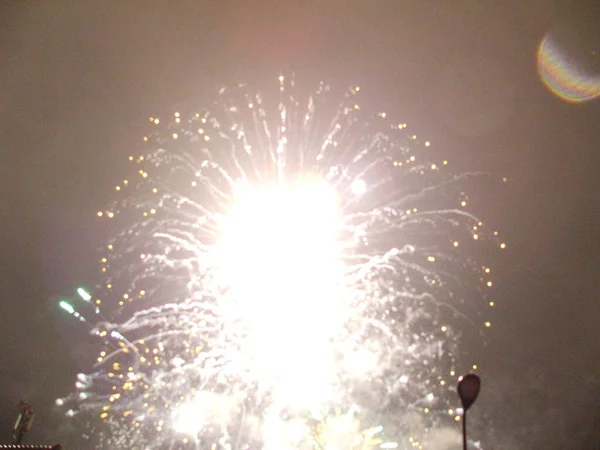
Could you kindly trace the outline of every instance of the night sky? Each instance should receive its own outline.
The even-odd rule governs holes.
[[[463,170],[486,170],[494,180],[508,177],[508,184],[474,194],[484,217],[501,231],[509,246],[495,265],[495,308],[480,363],[484,389],[472,412],[474,426],[500,449],[599,449],[600,445],[600,109],[600,98],[582,103],[566,103],[543,85],[536,70],[536,51],[546,32],[562,38],[589,73],[600,73],[600,9],[574,2],[541,0],[496,2],[468,0],[436,1],[196,1],[147,1],[110,2],[88,1],[4,2],[0,7],[0,213],[1,223],[0,250],[0,443],[7,443],[19,398],[33,402],[38,415],[27,442],[55,443],[70,430],[52,404],[72,388],[75,374],[89,363],[73,341],[77,334],[56,306],[56,299],[88,281],[95,269],[95,249],[102,242],[93,212],[104,205],[128,155],[142,135],[148,117],[198,103],[223,83],[242,80],[273,88],[281,70],[314,83],[321,79],[336,85],[360,85],[369,101],[425,133],[442,155]]]

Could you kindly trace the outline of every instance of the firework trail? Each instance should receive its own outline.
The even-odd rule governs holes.
[[[491,285],[489,268],[472,262],[469,249],[494,237],[466,208],[468,197],[463,191],[468,174],[452,175],[445,160],[435,163],[430,157],[430,145],[408,132],[406,124],[391,122],[385,113],[368,114],[360,107],[358,86],[338,95],[323,83],[312,95],[302,96],[293,82],[280,77],[277,95],[269,98],[254,94],[244,85],[222,90],[210,109],[187,115],[176,113],[168,120],[150,117],[152,132],[145,137],[143,153],[129,157],[133,175],[116,185],[118,200],[97,214],[117,231],[100,258],[103,282],[88,302],[94,306],[96,320],[86,319],[102,343],[93,372],[78,375],[77,392],[57,403],[71,406],[68,414],[93,413],[105,420],[100,448],[294,449],[299,450],[330,449],[423,448],[430,432],[455,420],[454,384],[464,367],[456,358],[462,330],[490,324],[468,312],[480,308],[483,295],[466,302],[466,294]]]

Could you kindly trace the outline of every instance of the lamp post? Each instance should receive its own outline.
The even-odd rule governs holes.
[[[477,375],[470,373],[459,378],[457,387],[457,391],[461,401],[463,409],[462,425],[463,443],[463,450],[467,450],[466,418],[467,410],[470,408],[477,398],[480,391],[481,381]]]

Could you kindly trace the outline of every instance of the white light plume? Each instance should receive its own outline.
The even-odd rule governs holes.
[[[226,301],[232,302],[228,323],[243,327],[246,335],[241,352],[252,357],[249,363],[257,379],[272,381],[274,399],[295,408],[310,408],[329,399],[335,374],[335,353],[331,343],[347,319],[347,290],[343,289],[344,269],[341,259],[341,245],[338,238],[341,222],[337,193],[325,180],[308,180],[292,185],[263,187],[238,192],[231,209],[226,216],[215,252],[220,283],[227,286]]]

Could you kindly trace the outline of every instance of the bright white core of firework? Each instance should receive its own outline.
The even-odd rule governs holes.
[[[247,331],[244,352],[252,369],[260,380],[268,380],[274,388],[274,398],[291,407],[310,407],[314,401],[327,401],[330,397],[330,384],[335,373],[333,348],[330,340],[345,320],[344,311],[343,265],[340,256],[340,244],[338,236],[341,224],[338,197],[333,187],[323,180],[307,180],[293,184],[266,186],[241,190],[224,220],[216,253],[220,283],[227,286],[232,313]]]
[[[227,423],[230,419],[234,404],[231,398],[213,393],[207,392],[199,392],[190,402],[180,405],[173,413],[172,418],[173,422],[172,427],[176,432],[183,433],[196,437],[203,427],[210,423],[215,424]]]
[[[362,195],[366,192],[367,188],[365,181],[360,179],[356,179],[352,184],[351,189],[353,193],[354,194],[358,196]]]

